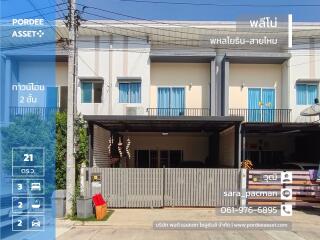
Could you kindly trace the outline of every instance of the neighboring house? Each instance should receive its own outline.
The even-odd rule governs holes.
[[[67,57],[67,51],[57,44],[57,49],[46,51],[46,46],[32,47],[30,49],[20,50],[18,49],[2,51],[1,62],[1,77],[2,81],[1,96],[1,108],[0,121],[4,123],[12,121],[18,116],[23,116],[27,114],[37,114],[44,118],[46,118],[58,110],[66,110],[67,106],[67,74],[68,70]],[[34,92],[27,90],[31,87],[31,83],[41,85],[45,78],[47,80],[43,93],[36,96]],[[30,96],[30,101],[37,98],[31,108],[27,98]],[[21,85],[24,90],[19,92]]]

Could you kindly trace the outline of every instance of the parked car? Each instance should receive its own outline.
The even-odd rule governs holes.
[[[282,164],[281,168],[290,170],[294,169],[299,170],[309,170],[313,169],[317,170],[319,168],[319,164],[313,163],[294,162],[286,162]]]

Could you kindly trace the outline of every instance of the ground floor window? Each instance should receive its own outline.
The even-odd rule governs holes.
[[[173,168],[178,167],[179,163],[183,161],[183,151],[181,150],[135,150],[135,167],[140,168],[156,168],[160,167]]]

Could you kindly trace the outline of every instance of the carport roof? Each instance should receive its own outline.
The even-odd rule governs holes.
[[[242,126],[242,130],[246,133],[293,133],[300,132],[309,133],[317,131],[320,131],[320,124],[318,123],[243,123]]]
[[[241,117],[233,117],[225,116],[227,117],[215,116],[199,117],[179,116],[173,117],[147,116],[105,115],[85,115],[84,118],[90,124],[94,124],[109,130],[114,131],[148,132],[193,132],[208,131],[206,132],[215,131],[221,131],[230,127],[235,126],[239,126],[244,119]]]

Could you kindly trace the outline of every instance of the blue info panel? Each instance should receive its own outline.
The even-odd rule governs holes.
[[[0,239],[48,240],[55,239],[55,207],[53,199],[53,195],[55,188],[55,114],[57,110],[56,65],[56,32],[55,28],[56,10],[56,0],[1,0],[0,44],[1,48],[0,117],[1,139],[1,176],[0,199],[1,207],[0,212],[1,226]]]

